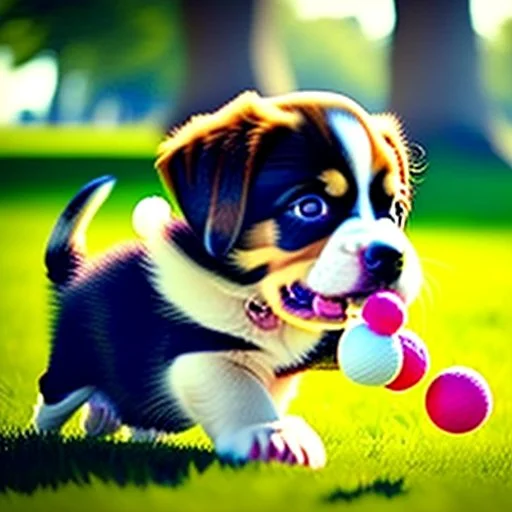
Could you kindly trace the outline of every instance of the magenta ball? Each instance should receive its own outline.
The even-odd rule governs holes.
[[[394,391],[404,391],[414,386],[423,378],[427,371],[429,366],[429,356],[427,348],[423,341],[414,332],[407,330],[403,330],[398,335],[401,345],[404,357],[401,371],[399,373],[393,381],[384,387]]]
[[[370,296],[364,304],[362,312],[362,316],[372,330],[378,334],[383,335],[393,335],[402,327],[406,320],[406,308],[404,303],[396,293],[389,291],[380,291]]]
[[[485,379],[474,370],[462,367],[452,367],[440,373],[429,386],[426,396],[426,407],[429,417],[438,428],[453,434],[461,434],[469,432],[483,424],[490,414],[492,407],[492,393]]]

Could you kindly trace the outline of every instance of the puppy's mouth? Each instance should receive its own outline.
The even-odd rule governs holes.
[[[264,330],[271,330],[277,327],[281,320],[305,330],[316,332],[327,330],[337,330],[341,328],[348,318],[354,314],[354,308],[358,309],[364,299],[375,290],[355,291],[340,295],[326,296],[314,291],[298,280],[289,285],[280,286],[277,294],[272,294],[271,305],[259,296],[252,297],[246,301],[245,307],[247,315],[255,325]]]

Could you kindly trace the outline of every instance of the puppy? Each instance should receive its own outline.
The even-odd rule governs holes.
[[[420,291],[421,271],[417,255],[403,230],[412,202],[412,173],[418,166],[413,145],[407,144],[397,119],[391,115],[370,115],[352,100],[334,93],[299,92],[268,99],[247,91],[216,112],[195,117],[174,132],[161,144],[156,165],[163,184],[182,210],[180,218],[165,224],[155,235],[117,247],[93,262],[85,258],[83,248],[85,228],[114,185],[113,177],[102,177],[86,185],[67,206],[52,232],[46,254],[47,275],[53,284],[55,308],[51,355],[47,369],[39,381],[40,396],[33,419],[37,430],[58,430],[81,405],[89,404],[85,427],[90,435],[110,434],[124,424],[140,431],[179,432],[199,423],[213,440],[218,455],[235,461],[274,460],[320,468],[326,463],[323,445],[316,432],[301,419],[285,415],[301,372],[322,360],[335,365],[335,346],[350,314],[365,297],[379,289],[394,290],[410,303]]]

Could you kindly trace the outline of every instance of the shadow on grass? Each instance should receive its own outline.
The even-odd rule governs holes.
[[[191,471],[203,472],[217,459],[214,453],[199,449],[186,447],[173,447],[162,444],[140,443],[128,443],[87,438],[63,438],[54,434],[40,434],[30,431],[24,432],[0,432],[0,493],[11,491],[28,494],[42,488],[56,489],[60,486],[69,483],[80,485],[89,484],[93,478],[121,486],[134,485],[143,487],[152,483],[171,486],[178,486],[187,480]]]
[[[144,487],[153,484],[175,487],[185,483],[192,472],[203,472],[215,462],[236,469],[244,466],[220,462],[214,453],[198,448],[169,446],[158,443],[130,443],[88,438],[64,438],[56,434],[39,434],[32,431],[0,431],[0,494],[11,491],[29,495],[40,489],[57,489],[65,484],[88,485],[94,480],[117,484],[121,487],[132,486]],[[378,480],[371,484],[351,490],[336,489],[322,500],[328,503],[351,502],[372,494],[392,498],[405,494],[403,478],[396,481]]]
[[[383,480],[380,479],[368,485],[359,487],[349,491],[341,489],[337,489],[323,499],[328,503],[349,502],[359,499],[367,495],[376,495],[385,497],[391,499],[406,494],[406,490],[404,488],[404,479],[400,479],[395,481]]]

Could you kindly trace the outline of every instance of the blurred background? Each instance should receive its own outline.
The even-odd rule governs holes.
[[[512,2],[497,0],[311,0],[228,0],[218,1],[190,0],[92,0],[83,3],[63,0],[0,0],[0,122],[3,126],[1,152],[25,145],[20,139],[29,132],[18,132],[14,142],[5,127],[48,126],[126,127],[139,128],[142,139],[140,148],[150,149],[151,131],[162,131],[192,113],[216,107],[240,91],[251,87],[269,95],[297,89],[327,89],[344,92],[371,110],[397,110],[415,137],[430,140],[432,135],[470,137],[484,146],[481,136],[493,138],[493,144],[503,153],[512,151],[503,138],[512,125]]]
[[[431,168],[419,199],[417,218],[440,223],[450,221],[509,224],[511,219],[512,162],[512,2],[497,0],[208,0],[91,0],[83,3],[64,0],[0,0],[0,154],[2,198],[40,181],[43,175],[47,191],[67,179],[73,187],[105,170],[152,185],[141,192],[160,190],[151,167],[157,144],[173,125],[183,122],[190,114],[215,109],[244,89],[256,89],[266,96],[301,89],[333,90],[349,95],[372,112],[391,110],[399,114],[409,138],[427,147]]]
[[[214,109],[244,89],[255,89],[268,96],[299,89],[326,89],[348,94],[372,112],[390,110],[400,114],[409,138],[426,146],[431,164],[428,179],[418,201],[418,218],[443,223],[448,220],[509,224],[512,218],[510,162],[512,158],[512,2],[497,0],[231,0],[91,0],[83,3],[64,0],[0,0],[0,159],[1,199],[43,178],[49,189],[69,177],[73,186],[98,174],[98,169],[152,184],[142,192],[159,190],[151,167],[156,148],[164,133],[193,113]]]

